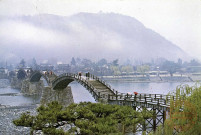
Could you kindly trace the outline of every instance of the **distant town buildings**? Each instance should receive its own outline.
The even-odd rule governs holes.
[[[40,64],[39,66],[39,70],[44,71],[53,71],[54,70],[54,66],[50,64]]]
[[[6,68],[1,67],[0,70],[0,79],[7,79],[9,74],[8,69]]]
[[[101,60],[95,62],[89,59],[72,58],[71,62],[67,63],[63,63],[62,61],[51,63],[50,61],[46,60],[42,63],[38,65],[36,59],[32,59],[32,63],[28,63],[23,59],[18,63],[20,64],[14,65],[12,64],[14,63],[9,63],[9,65],[13,65],[7,68],[7,63],[3,65],[0,69],[0,78],[4,78],[9,75],[9,72],[14,70],[15,68],[15,75],[21,69],[25,70],[26,73],[29,74],[31,70],[52,71],[59,75],[60,74],[68,72],[75,73],[81,72],[84,73],[90,72],[91,73],[98,76],[175,76],[173,75],[181,76],[187,74],[201,75],[201,64],[200,62],[196,60],[192,60],[189,62],[183,62],[182,59],[178,59],[176,62],[163,59],[156,61],[153,60],[152,62],[148,63],[139,62],[138,64],[131,64],[132,62],[130,61],[126,63],[122,64],[119,63],[118,59],[108,62],[108,60],[104,59],[99,59]]]

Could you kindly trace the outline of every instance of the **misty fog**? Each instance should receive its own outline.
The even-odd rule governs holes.
[[[6,61],[14,63],[19,62],[19,60],[23,58],[27,60],[35,58],[40,62],[53,58],[66,63],[70,61],[72,57],[89,58],[93,60],[100,60],[101,58],[105,58],[109,60],[118,59],[122,62],[128,59],[132,61],[136,60],[149,61],[161,57],[170,60],[177,60],[179,57],[185,60],[189,60],[190,58],[186,53],[177,46],[152,30],[145,27],[144,25],[134,18],[118,14],[111,13],[109,14],[99,13],[95,14],[91,13],[80,13],[75,15],[66,17],[47,14],[28,16],[6,17],[0,16],[0,44],[1,50],[0,49],[1,61]]]

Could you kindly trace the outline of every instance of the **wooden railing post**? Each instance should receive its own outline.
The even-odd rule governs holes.
[[[166,111],[163,111],[163,126],[164,126],[166,118]]]
[[[134,101],[136,101],[137,95],[136,93],[134,96]]]
[[[157,118],[156,114],[156,110],[157,109],[153,108],[153,114],[154,112],[153,116],[154,114],[153,119],[153,130],[155,133],[156,129],[156,116]]]
[[[146,95],[144,98],[145,98],[145,105],[147,103],[146,99]]]
[[[116,90],[116,101],[118,98],[118,92]]]
[[[166,103],[166,99],[164,99],[164,103],[166,106],[167,101]]]

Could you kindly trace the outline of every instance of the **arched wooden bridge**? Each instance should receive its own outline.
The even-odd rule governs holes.
[[[71,81],[76,81],[88,89],[92,94],[96,101],[98,101],[98,99],[107,99],[109,103],[114,104],[125,105],[129,105],[133,106],[140,105],[146,107],[154,106],[156,109],[165,110],[163,111],[169,110],[170,100],[171,97],[169,95],[155,94],[147,94],[139,93],[135,95],[136,94],[121,93],[115,90],[108,84],[104,81],[102,80],[98,77],[91,74],[87,77],[83,76],[79,76],[78,74],[69,73],[65,73],[58,76],[52,75],[46,75],[39,71],[34,71],[30,76],[30,82],[38,82],[42,76],[43,77],[44,77],[47,82],[49,82],[49,86],[50,84],[54,90],[63,89],[67,87],[69,83],[73,82]],[[55,79],[50,80],[51,77]]]
[[[170,112],[170,101],[172,97],[174,101],[174,97],[168,95],[156,94],[147,94],[141,93],[135,94],[121,93],[111,88],[111,86],[104,81],[99,78],[98,77],[91,74],[87,77],[78,75],[78,74],[69,73],[65,73],[58,76],[54,75],[46,75],[39,71],[34,71],[30,76],[30,82],[35,82],[39,81],[41,77],[44,77],[45,79],[54,90],[60,90],[66,88],[71,81],[76,81],[82,85],[91,93],[95,100],[99,102],[101,100],[105,101],[110,104],[125,105],[131,106],[135,109],[138,110],[144,108],[148,108],[151,110],[155,111],[156,117],[157,115],[156,119],[147,120],[148,125],[151,125],[152,129],[156,130],[156,128],[159,124],[163,124],[166,118],[166,112]]]

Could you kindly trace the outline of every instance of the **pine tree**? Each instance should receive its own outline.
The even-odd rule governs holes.
[[[126,106],[111,105],[107,104],[98,103],[82,102],[78,104],[74,103],[64,108],[59,103],[55,101],[50,103],[45,106],[40,106],[37,110],[38,114],[36,116],[32,116],[26,113],[22,115],[19,119],[13,121],[14,124],[18,126],[26,126],[31,127],[32,131],[38,130],[42,130],[46,134],[55,134],[57,133],[62,135],[65,134],[93,134],[98,135],[114,133],[117,134],[124,134],[129,127],[135,127],[137,123],[141,123],[144,119],[140,112],[136,112],[133,108]],[[67,131],[59,130],[55,128],[61,126],[63,121],[65,121],[69,124],[71,128]],[[145,112],[147,116],[152,116],[150,112]],[[118,126],[121,125],[122,129]],[[136,132],[134,130],[130,131]]]
[[[76,62],[73,56],[71,60],[71,65],[75,66],[76,64]]]

